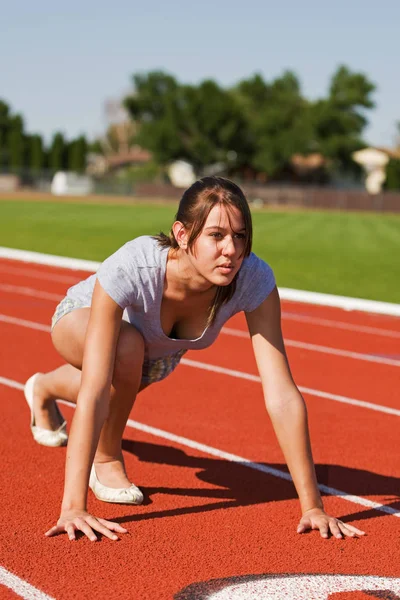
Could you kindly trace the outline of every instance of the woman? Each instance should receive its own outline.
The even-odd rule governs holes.
[[[207,347],[214,341],[225,321],[240,310],[245,313],[264,392],[266,405],[300,499],[302,515],[297,532],[318,528],[322,537],[361,536],[364,532],[327,515],[324,511],[316,480],[310,445],[305,404],[292,379],[285,353],[280,324],[280,302],[271,267],[251,253],[252,225],[249,207],[241,189],[225,178],[205,177],[192,185],[183,195],[170,235],[144,236],[127,243],[101,265],[97,273],[69,289],[66,297],[57,308],[53,318],[52,339],[55,347],[68,364],[50,373],[33,375],[26,384],[25,395],[31,408],[31,428],[36,441],[45,445],[64,445],[67,439],[64,422],[55,401],[58,397],[76,403],[67,451],[65,485],[60,519],[45,535],[51,536],[65,531],[73,541],[78,529],[94,542],[98,532],[113,540],[126,530],[116,523],[92,516],[86,510],[88,484],[98,498],[105,501],[140,504],[143,499],[142,492],[127,478],[121,448],[122,435],[136,395],[143,388],[166,377],[176,367],[185,350]]]

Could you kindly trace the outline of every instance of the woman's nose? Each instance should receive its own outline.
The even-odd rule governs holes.
[[[225,241],[225,243],[223,249],[223,254],[226,256],[233,256],[236,252],[236,250],[234,242],[232,236]]]

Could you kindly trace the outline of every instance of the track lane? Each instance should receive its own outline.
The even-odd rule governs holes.
[[[383,536],[393,556],[400,529],[397,519],[375,517],[358,524],[368,528],[369,536],[359,541],[323,541],[317,534],[297,536],[295,530],[298,518],[298,506],[291,484],[235,465],[207,457],[194,450],[183,449],[172,443],[166,443],[136,431],[126,430],[124,446],[128,471],[136,474],[135,481],[143,486],[146,495],[153,503],[142,507],[106,505],[90,496],[89,507],[106,518],[119,519],[131,532],[115,545],[107,540],[94,545],[84,539],[72,544],[62,536],[47,540],[37,532],[46,530],[56,516],[60,500],[65,449],[46,449],[35,444],[29,435],[21,436],[21,413],[15,414],[15,407],[20,401],[20,391],[8,390],[1,427],[6,431],[5,472],[15,472],[6,489],[5,508],[10,522],[19,524],[10,538],[7,534],[7,522],[0,522],[4,544],[3,558],[4,566],[56,598],[130,597],[133,588],[140,599],[154,599],[154,589],[159,599],[170,598],[183,587],[197,581],[254,573],[305,572],[371,574],[370,565],[374,563],[376,575],[399,575],[398,564],[382,560],[382,547],[376,541]],[[326,509],[342,516],[354,514],[354,506],[335,498],[326,498]],[[23,470],[16,470],[14,465],[25,465]],[[21,440],[16,447],[14,439]]]
[[[253,476],[229,472],[232,468],[225,463],[207,462],[201,454],[177,447],[170,455],[169,449],[174,444],[159,443],[149,436],[129,431],[126,435],[125,452],[130,472],[136,472],[158,506],[138,519],[139,512],[150,508],[117,507],[132,533],[129,539],[113,545],[105,541],[95,546],[80,540],[78,549],[61,538],[51,540],[36,539],[37,521],[25,524],[14,548],[8,547],[7,559],[30,576],[49,592],[57,591],[56,598],[70,598],[73,592],[80,598],[116,596],[128,597],[132,590],[139,590],[143,599],[154,598],[154,589],[159,590],[158,598],[171,598],[174,593],[193,582],[250,573],[303,572],[362,573],[371,574],[371,564],[378,575],[399,576],[399,535],[398,520],[361,509],[358,515],[360,528],[368,528],[369,537],[354,543],[349,541],[327,543],[315,536],[295,536],[299,508],[290,485],[272,478],[258,480]],[[259,385],[235,380],[232,387],[225,376],[202,373],[193,393],[194,369],[182,366],[170,378],[140,395],[132,415],[136,419],[159,420],[162,427],[185,428],[183,435],[193,432],[225,450],[224,442],[232,446],[232,450],[256,460],[264,460],[267,452],[269,462],[282,467],[282,459],[266,417]],[[398,487],[397,458],[390,453],[397,445],[393,417],[384,416],[381,430],[380,418],[363,415],[358,411],[351,415],[345,407],[308,398],[316,461],[321,464],[319,475],[324,476],[330,485],[347,480],[357,489],[371,492],[370,498],[391,498]],[[35,497],[35,508],[41,508],[41,523],[47,528],[42,512],[47,501],[49,512],[58,506],[62,482],[63,457],[55,462],[55,450],[38,447],[29,437],[20,443],[24,456],[14,450],[15,439],[21,440],[21,427],[27,429],[27,408],[22,425],[14,410],[21,405],[21,393],[11,390],[13,429],[7,420],[1,425],[11,443],[8,451],[15,466],[30,457],[30,466],[22,476],[22,483],[28,482],[24,506],[20,503],[13,515],[14,519],[26,514],[27,498]],[[46,361],[46,370],[60,363],[48,336],[14,327],[6,362],[21,374]],[[354,507],[341,500],[326,498],[327,508],[340,515],[351,514],[356,518]],[[255,502],[247,506],[221,506],[228,501],[220,493],[233,488],[234,496]],[[362,454],[355,456],[347,442],[357,443],[354,434],[354,419],[360,432]],[[115,507],[91,500],[105,515],[115,516]],[[43,501],[40,489],[32,487],[38,475],[48,494]],[[45,487],[56,471],[58,479],[50,491]],[[113,566],[113,583],[105,578],[111,562]],[[38,552],[47,572],[37,570]],[[14,497],[18,495],[18,480],[9,492]],[[227,354],[227,344],[220,346],[220,357]],[[91,565],[90,572],[82,573],[82,564]],[[375,475],[367,470],[380,463]],[[268,495],[267,501],[259,491],[261,487]],[[381,496],[372,496],[378,485]],[[21,338],[14,329],[25,330]],[[0,394],[5,407],[3,389],[0,385]],[[14,349],[20,358],[12,361]],[[68,581],[68,595],[62,585]],[[16,561],[15,547],[21,549]],[[64,567],[60,581],[59,564]],[[69,418],[72,410],[63,407]],[[247,410],[243,412],[243,397]],[[318,411],[310,406],[317,403]],[[197,360],[200,353],[192,353]]]

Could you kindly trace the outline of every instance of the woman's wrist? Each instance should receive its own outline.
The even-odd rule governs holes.
[[[73,503],[68,503],[64,504],[64,502],[61,506],[61,514],[74,510],[83,511],[87,512],[87,506],[83,504]]]
[[[320,501],[319,501],[312,504],[305,504],[303,509],[303,505],[301,505],[301,511],[303,515],[309,512],[316,510],[320,510],[324,511],[324,507],[321,499]]]
[[[318,509],[324,510],[323,502],[319,492],[318,488],[315,489],[310,492],[312,493],[302,494],[299,496],[302,515],[309,511]]]

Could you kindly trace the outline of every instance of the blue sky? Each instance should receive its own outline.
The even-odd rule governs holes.
[[[108,99],[117,99],[130,91],[132,73],[158,69],[166,70],[183,82],[194,83],[210,77],[226,87],[258,71],[268,80],[280,75],[285,69],[294,70],[300,79],[304,94],[311,99],[326,95],[330,78],[339,64],[345,64],[353,70],[365,72],[378,88],[374,96],[377,107],[369,114],[370,125],[364,134],[368,142],[378,145],[394,145],[395,123],[400,120],[399,32],[400,28],[400,0],[363,1],[359,0],[339,0],[329,3],[318,0],[289,1],[249,0],[240,3],[224,0],[204,0],[200,3],[180,0],[139,2],[122,0],[113,2],[85,0],[70,0],[66,3],[42,0],[29,4],[24,0],[15,0],[2,5],[0,28],[0,98],[24,115],[28,131],[41,133],[48,139],[55,130],[63,130],[69,138],[84,133],[92,138],[102,133],[105,127],[104,103]]]

